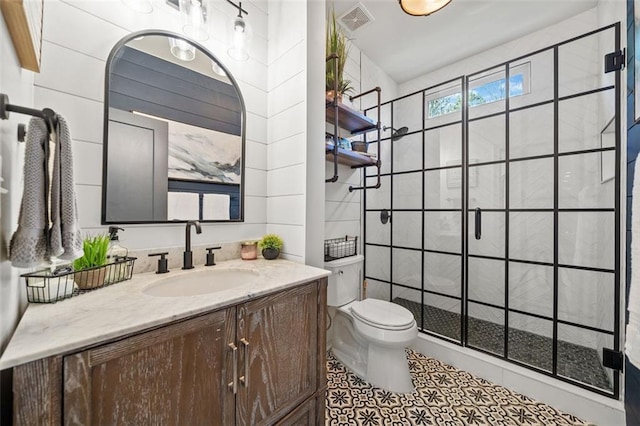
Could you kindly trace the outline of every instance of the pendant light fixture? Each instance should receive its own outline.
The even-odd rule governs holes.
[[[443,8],[451,2],[451,0],[398,0],[401,8],[406,13],[413,16],[427,16]]]
[[[203,41],[209,39],[209,33],[208,24],[209,18],[207,13],[210,8],[206,8],[203,3],[203,0],[179,0],[179,8],[182,18],[184,34],[196,40]]]
[[[231,22],[229,40],[232,46],[228,49],[228,53],[235,61],[245,61],[249,59],[248,50],[248,44],[251,33],[251,29],[247,22],[243,17],[243,14],[248,15],[248,12],[242,8],[242,2],[239,2],[237,5],[230,0],[226,1],[238,9],[238,14]]]

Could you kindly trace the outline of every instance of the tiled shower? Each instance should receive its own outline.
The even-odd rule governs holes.
[[[422,332],[477,350],[614,398],[619,396],[619,371],[609,367],[620,349],[620,71],[605,72],[605,55],[620,50],[620,26],[615,24],[486,69],[469,73],[384,103],[380,111],[380,121],[396,129],[406,126],[410,130],[405,137],[382,139],[382,187],[364,192],[364,250],[368,296],[394,301],[411,309]],[[390,212],[391,220],[383,225],[381,212]],[[377,119],[377,109],[368,109],[366,114]],[[373,172],[368,172],[367,185],[374,183]]]

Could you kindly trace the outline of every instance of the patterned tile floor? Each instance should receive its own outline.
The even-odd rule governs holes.
[[[596,350],[591,348],[559,340],[558,345],[558,374],[612,392],[612,385],[602,366]],[[513,328],[509,329],[509,358],[533,366],[546,371],[552,371],[552,365],[553,339],[518,329]],[[496,354],[502,354],[504,349],[504,326],[477,318],[469,317],[469,344],[473,347],[480,348]],[[424,309],[425,329],[451,338],[460,341],[460,315],[456,313],[430,306],[425,304]],[[401,298],[395,298],[394,302],[403,306],[411,311],[419,325],[421,320],[421,304]]]
[[[402,394],[392,393],[372,386],[353,374],[330,354],[327,361],[328,390],[326,404],[326,425],[398,426],[413,425],[588,425],[578,418],[484,380],[411,350],[407,350],[410,371],[416,389],[413,393]]]

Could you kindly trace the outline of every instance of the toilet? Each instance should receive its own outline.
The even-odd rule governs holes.
[[[384,300],[372,299],[361,300],[360,293],[362,278],[362,267],[364,258],[361,254],[324,263],[326,269],[332,272],[328,280],[327,298],[331,321],[328,335],[330,339],[329,344],[335,357],[358,376],[374,386],[398,393],[408,393],[414,390],[409,371],[405,350],[417,337],[417,325],[412,313],[404,307]]]

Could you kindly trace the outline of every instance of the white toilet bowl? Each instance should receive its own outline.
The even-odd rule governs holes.
[[[324,263],[326,268],[332,272],[328,282],[327,299],[332,320],[328,335],[336,358],[360,377],[374,386],[394,392],[406,393],[414,391],[409,371],[405,350],[417,336],[417,326],[412,313],[402,306],[378,299],[367,299],[359,301],[361,292],[363,256],[355,255]]]
[[[374,386],[398,393],[408,393],[414,390],[404,349],[417,337],[417,326],[413,315],[403,307],[389,302],[375,299],[366,299],[349,303],[336,309],[333,321],[333,350],[335,357],[359,376]]]

